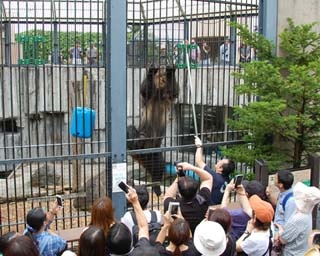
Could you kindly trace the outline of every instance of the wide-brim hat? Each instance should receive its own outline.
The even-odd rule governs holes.
[[[319,203],[320,201],[320,190],[317,188],[313,186],[314,187],[309,187],[302,183],[303,182],[299,182],[294,186],[293,190],[295,203],[298,210],[304,213],[311,213],[315,205]]]
[[[223,228],[222,227],[219,223],[211,221],[203,220],[196,228],[194,234],[194,244],[196,248],[202,255],[209,256],[218,256],[222,254],[225,250],[227,241],[226,240],[226,235]]]

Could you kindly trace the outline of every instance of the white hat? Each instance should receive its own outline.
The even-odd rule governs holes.
[[[226,246],[226,235],[223,228],[222,227],[219,223],[211,221],[203,220],[196,228],[194,234],[194,244],[196,248],[202,255],[209,256],[218,256],[222,254],[225,250]]]
[[[319,203],[320,201],[320,191],[318,188],[314,187],[309,187],[304,184],[300,182],[299,182],[294,186],[293,190],[294,194],[294,199],[298,210],[304,213],[311,213],[315,205]]]
[[[74,252],[67,250],[66,251],[65,250],[61,256],[76,256],[76,254]]]
[[[311,247],[304,255],[305,256],[319,256],[319,250],[317,246],[313,246],[315,247]]]

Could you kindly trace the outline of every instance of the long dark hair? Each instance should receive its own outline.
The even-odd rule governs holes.
[[[40,230],[44,223],[46,219],[46,214],[42,208],[41,207],[37,207],[30,210],[27,215],[27,232],[24,234],[27,236],[37,245],[38,245],[38,243],[34,237],[34,233],[36,233]]]
[[[4,254],[4,255],[9,256],[40,256],[40,253],[38,249],[34,243],[29,237],[25,236],[19,236],[12,238],[9,242]]]
[[[96,226],[91,226],[83,232],[80,237],[79,244],[79,249],[78,256],[86,256],[105,255],[106,253],[106,242],[105,235],[103,229]]]

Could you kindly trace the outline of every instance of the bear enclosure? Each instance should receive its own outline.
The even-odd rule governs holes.
[[[0,235],[11,230],[23,231],[25,224],[25,217],[29,209],[39,205],[48,208],[56,194],[61,194],[65,200],[64,208],[55,222],[56,229],[62,229],[86,226],[90,221],[90,207],[95,199],[103,195],[113,197],[118,218],[127,205],[117,187],[117,182],[124,179],[135,184],[148,184],[151,194],[151,206],[159,206],[163,193],[176,174],[172,163],[177,160],[194,163],[194,135],[200,136],[205,143],[206,162],[212,166],[221,157],[221,147],[241,142],[238,132],[229,129],[227,119],[233,118],[233,106],[244,105],[253,98],[236,96],[235,85],[239,82],[232,76],[232,72],[239,69],[239,61],[252,61],[255,57],[255,50],[244,47],[234,28],[230,27],[230,21],[246,24],[252,32],[261,32],[262,20],[259,16],[262,7],[259,0],[200,1],[192,0],[52,0],[38,0],[28,1],[0,0],[0,148]]]

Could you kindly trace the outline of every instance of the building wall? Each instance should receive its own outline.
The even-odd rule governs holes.
[[[301,0],[278,0],[278,36],[287,25],[287,18],[291,17],[296,24],[305,24],[315,22],[319,22],[320,18],[320,0],[307,0],[309,1]],[[316,31],[320,32],[320,24],[315,26]]]

